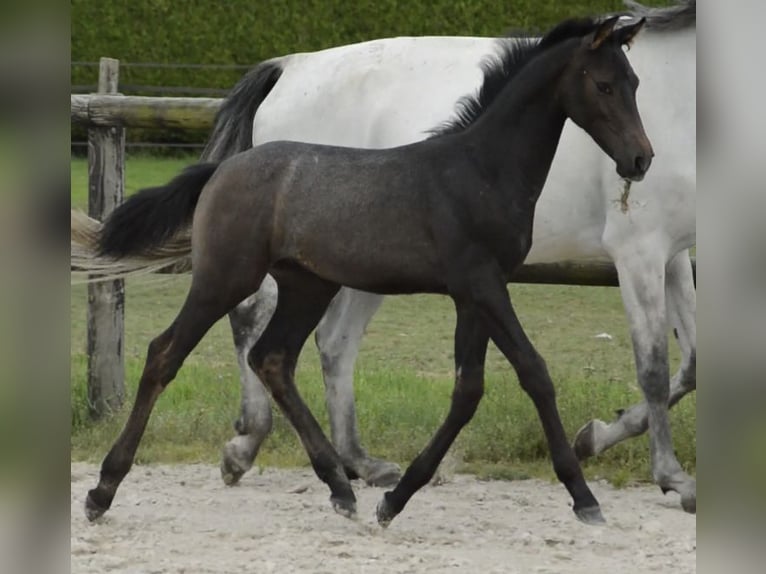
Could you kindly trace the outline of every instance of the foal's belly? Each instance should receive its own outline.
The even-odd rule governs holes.
[[[444,292],[441,265],[434,256],[432,246],[411,240],[393,230],[387,235],[374,233],[374,229],[342,236],[327,234],[320,240],[311,233],[301,237],[294,236],[284,250],[279,259],[289,261],[325,279],[341,285],[365,291],[386,294],[430,292]]]

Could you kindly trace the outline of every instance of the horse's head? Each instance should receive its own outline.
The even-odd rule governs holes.
[[[565,72],[560,92],[565,111],[572,120],[589,134],[616,163],[618,173],[621,177],[636,181],[641,180],[649,168],[654,152],[643,127],[641,118],[637,108],[635,95],[639,82],[622,48],[629,44],[644,25],[645,20],[615,29],[619,17],[612,17],[601,23],[594,32],[585,36]]]

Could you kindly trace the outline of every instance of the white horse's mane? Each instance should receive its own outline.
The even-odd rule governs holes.
[[[635,18],[646,18],[646,30],[669,31],[682,29],[696,25],[696,0],[679,0],[673,5],[665,7],[648,7],[634,0],[623,0],[623,2],[629,10],[628,16]]]

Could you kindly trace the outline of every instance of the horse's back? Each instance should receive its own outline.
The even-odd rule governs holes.
[[[285,139],[315,143],[360,147],[383,148],[411,143],[424,139],[431,130],[454,115],[456,101],[478,89],[482,80],[481,63],[485,57],[496,52],[496,39],[460,37],[401,37],[378,40],[290,56],[285,61],[281,77],[255,115],[253,135],[255,145]]]

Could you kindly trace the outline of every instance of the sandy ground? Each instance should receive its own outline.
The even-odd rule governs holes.
[[[645,487],[617,490],[602,482],[590,483],[609,523],[605,528],[580,525],[569,508],[570,500],[563,486],[536,480],[509,482],[480,480],[459,474],[438,487],[428,486],[417,494],[386,531],[376,524],[373,511],[384,490],[355,483],[360,518],[353,522],[332,512],[328,491],[310,470],[270,470],[248,473],[237,487],[224,487],[216,466],[200,465],[136,466],[124,481],[110,511],[93,525],[84,518],[83,503],[87,490],[97,484],[98,466],[76,462],[71,469],[71,572],[76,573],[128,572],[143,573],[348,573],[371,574],[416,572],[549,573],[696,573],[696,517],[681,512],[676,495],[662,496],[658,488]]]

